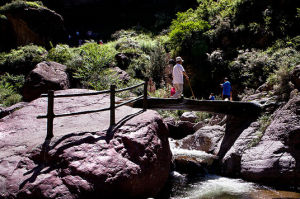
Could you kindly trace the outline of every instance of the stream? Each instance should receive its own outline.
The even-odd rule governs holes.
[[[224,177],[208,173],[190,174],[179,173],[176,169],[172,172],[170,178],[171,178],[167,196],[165,194],[164,198],[177,199],[273,199],[277,198],[300,199],[300,193],[287,191],[282,191],[270,188],[270,187],[259,185],[255,183],[245,181],[241,179],[236,179]],[[202,151],[190,150],[182,149],[175,145],[174,142],[170,141],[171,150],[174,157],[178,157],[186,159],[209,164],[215,158],[213,155],[206,153]]]

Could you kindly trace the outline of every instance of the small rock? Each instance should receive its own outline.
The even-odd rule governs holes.
[[[118,67],[114,67],[113,70],[116,71],[118,76],[119,76],[120,80],[121,80],[125,83],[126,83],[130,80],[130,76],[127,74],[129,73],[127,73],[123,70]]]
[[[188,121],[194,123],[196,121],[197,117],[193,112],[185,112],[181,115],[180,120],[183,121]]]

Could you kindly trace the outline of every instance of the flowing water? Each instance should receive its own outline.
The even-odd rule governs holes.
[[[171,175],[171,180],[170,191],[167,198],[176,199],[273,199],[277,198],[300,199],[300,193],[276,190],[268,187],[259,185],[254,183],[244,181],[240,179],[234,179],[206,173],[207,174],[196,174],[190,175],[186,174],[182,174],[174,170]],[[198,162],[209,164],[215,157],[202,151],[190,150],[181,149],[175,146],[174,142],[170,142],[172,152],[174,157],[187,159],[190,160],[194,160]]]

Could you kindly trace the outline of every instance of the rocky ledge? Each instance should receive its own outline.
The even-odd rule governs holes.
[[[65,118],[58,118],[54,123],[54,131],[55,137],[50,141],[45,141],[45,121],[36,119],[37,114],[43,113],[46,109],[46,99],[36,99],[25,107],[0,120],[0,147],[2,152],[0,158],[0,197],[7,198],[89,198],[110,197],[137,198],[154,197],[164,185],[168,177],[170,167],[171,155],[168,139],[168,128],[159,115],[153,111],[140,112],[140,110],[126,107],[116,110],[118,125],[115,129],[105,130],[109,119],[107,112]],[[58,98],[55,102],[57,111],[63,112],[72,110],[76,107],[82,109],[104,108],[109,105],[109,96],[105,95],[84,97],[79,100]],[[88,90],[72,89],[58,92],[63,93],[74,93],[84,92]]]

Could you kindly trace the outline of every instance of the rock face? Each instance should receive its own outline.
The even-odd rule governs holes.
[[[63,19],[60,15],[53,11],[42,6],[37,7],[33,7],[26,4],[6,11],[5,10],[4,14],[7,18],[11,27],[12,27],[13,35],[15,35],[15,44],[11,45],[13,46],[18,45],[16,46],[26,45],[32,43],[39,45],[48,46],[50,41],[55,44],[64,39],[66,35],[63,23]]]
[[[260,126],[258,122],[253,122],[248,128],[244,130],[234,144],[226,154],[222,160],[222,173],[229,176],[240,176],[241,166],[241,158],[244,153],[246,149],[250,148],[254,140],[258,139],[259,133],[258,135],[258,130]]]
[[[28,104],[25,102],[20,102],[18,103],[6,108],[2,107],[0,107],[0,119],[6,116],[19,109],[22,108]]]
[[[171,119],[167,119],[169,120],[165,120],[168,126],[168,127],[170,134],[169,136],[174,139],[181,139],[187,136],[188,135],[193,134],[195,132],[193,127],[194,127],[195,124],[192,123],[187,121],[181,121],[177,122]]]
[[[125,83],[127,83],[130,79],[130,75],[127,74],[129,73],[125,73],[127,72],[123,70],[118,67],[114,67],[113,70],[116,71],[117,74],[121,80]]]
[[[241,158],[241,173],[244,178],[249,180],[262,182],[270,184],[274,184],[279,183],[286,186],[300,186],[300,119],[300,96],[298,95],[293,98],[283,107],[275,112],[272,116],[273,120],[270,125],[266,130],[264,135],[258,145],[245,151],[245,153]]]
[[[192,135],[190,135],[185,138],[181,140],[181,147],[185,149],[195,150],[199,150],[216,154],[218,153],[218,145],[222,139],[225,133],[225,128],[221,126],[216,125],[214,126],[206,126],[200,129],[195,133]]]
[[[292,72],[292,78],[291,78],[293,83],[298,90],[300,90],[300,65],[299,65],[297,66],[296,66]]]
[[[180,120],[183,121],[188,121],[194,123],[195,123],[195,122],[197,118],[197,116],[192,112],[185,112],[181,115]]]
[[[49,89],[50,90],[59,90],[68,89],[70,84],[69,81],[68,76],[66,72],[67,67],[58,63],[54,62],[42,62],[38,64],[37,65],[34,70],[30,72],[30,73],[26,79],[24,86],[23,92],[23,96],[25,100],[30,101],[35,99],[39,97],[42,93],[47,93]]]
[[[154,197],[164,185],[168,177],[170,166],[171,154],[167,137],[168,130],[161,117],[155,111],[138,112],[140,116],[136,114],[137,110],[128,107],[118,108],[117,114],[118,127],[112,130],[105,131],[108,121],[108,113],[104,112],[80,116],[55,119],[54,128],[55,137],[50,141],[44,141],[45,129],[45,121],[35,119],[36,115],[45,111],[46,99],[37,99],[24,108],[1,120],[0,125],[0,146],[1,150],[0,163],[1,178],[0,183],[0,196],[6,198],[96,198],[100,196],[104,198],[139,198]],[[74,108],[81,109],[88,109],[103,108],[109,106],[109,95],[104,95],[81,97],[75,103],[75,99],[61,98],[56,99],[56,109],[63,112],[74,111]],[[64,94],[84,92],[74,89],[59,92]],[[125,121],[120,119],[131,113],[135,113]],[[18,123],[22,117],[23,123]],[[93,131],[97,128],[101,131]]]

